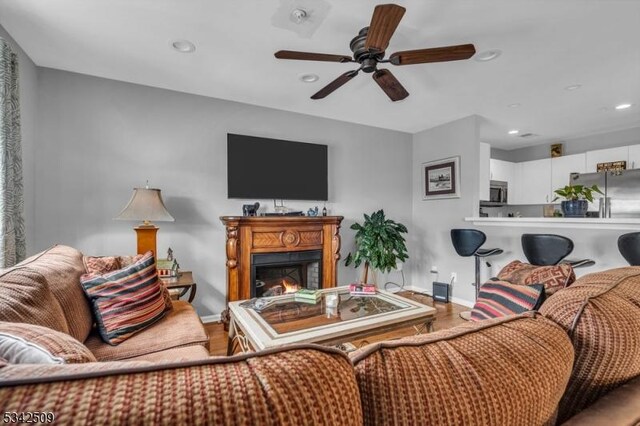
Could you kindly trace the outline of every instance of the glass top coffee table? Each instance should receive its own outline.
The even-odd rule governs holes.
[[[428,331],[432,330],[436,309],[386,291],[379,290],[375,295],[351,296],[347,286],[321,290],[322,297],[314,304],[296,301],[293,294],[229,303],[230,321],[227,354],[232,355],[237,344],[244,351],[259,350],[296,343],[314,343],[335,345],[409,326],[424,326]],[[337,306],[331,303],[331,298],[338,299]]]

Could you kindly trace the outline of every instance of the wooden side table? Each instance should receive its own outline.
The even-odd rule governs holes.
[[[190,303],[194,300],[197,288],[197,284],[195,283],[193,278],[192,271],[180,271],[177,277],[165,277],[161,278],[169,290],[175,289],[179,290],[178,299],[184,296],[189,291],[188,302]]]

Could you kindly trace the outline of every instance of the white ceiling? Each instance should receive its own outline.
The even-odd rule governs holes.
[[[414,133],[475,113],[484,118],[480,137],[495,146],[508,149],[603,131],[640,126],[640,1],[608,0],[438,0],[395,0],[408,9],[386,52],[469,43],[474,43],[478,52],[498,48],[504,53],[494,61],[482,63],[473,60],[397,67],[387,65],[410,93],[408,99],[393,104],[367,74],[362,74],[323,100],[314,101],[308,97],[342,73],[356,67],[352,64],[275,60],[273,52],[282,49],[350,55],[349,42],[362,27],[368,26],[375,1],[301,0],[55,0],[0,0],[0,23],[11,34],[37,65],[136,83]],[[281,14],[296,5],[313,6],[318,1],[317,10],[330,5],[311,36],[272,25],[287,20]],[[197,45],[196,53],[183,54],[169,48],[174,39],[189,39]],[[541,135],[533,140],[507,135],[510,128]],[[319,75],[321,80],[312,84],[299,82],[298,75],[311,72]],[[635,106],[621,112],[611,107],[627,101]],[[580,90],[566,91],[564,86],[582,84]],[[520,108],[507,107],[520,102]]]

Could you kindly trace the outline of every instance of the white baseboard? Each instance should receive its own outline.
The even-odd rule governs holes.
[[[475,302],[466,300],[467,299],[463,299],[456,297],[451,297],[450,300],[451,302],[467,307],[471,308],[474,306]],[[432,296],[432,292],[429,290],[423,288],[419,288],[414,286],[405,286],[404,289],[412,291],[419,293],[428,294],[426,295]]]
[[[200,316],[200,318],[203,324],[213,323],[217,322],[220,322],[221,318],[221,314],[217,314],[215,315]]]

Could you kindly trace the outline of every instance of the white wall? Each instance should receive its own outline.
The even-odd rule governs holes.
[[[134,186],[142,186],[148,178],[151,186],[161,188],[167,208],[176,219],[175,223],[159,223],[158,249],[161,254],[170,245],[183,269],[193,270],[199,286],[195,304],[201,316],[220,313],[225,301],[225,234],[219,216],[241,214],[241,205],[249,201],[226,199],[226,132],[327,144],[329,148],[329,214],[346,216],[341,230],[343,259],[353,247],[353,232],[348,227],[364,214],[383,207],[390,217],[409,226],[411,219],[411,171],[406,167],[411,161],[412,137],[408,134],[348,123],[136,85],[50,69],[39,69],[39,115],[36,183],[35,252],[58,242],[71,245],[90,255],[135,253],[134,223],[112,220],[128,200]],[[355,270],[341,266],[339,270],[340,284],[346,284],[357,278]],[[289,206],[305,210],[320,203],[291,202]],[[272,200],[259,200],[271,206]]]
[[[414,288],[431,293],[433,279],[436,278],[440,281],[449,282],[450,272],[457,272],[458,279],[453,288],[453,295],[456,301],[472,303],[475,297],[475,289],[471,284],[474,280],[474,258],[462,258],[457,255],[451,243],[450,232],[451,228],[468,228],[463,218],[476,214],[478,207],[479,143],[478,120],[476,116],[472,116],[414,134],[413,139],[413,159],[412,163],[413,189],[411,248],[411,255],[414,260],[411,276],[411,283]],[[422,199],[422,183],[421,164],[425,162],[461,155],[460,165],[461,173],[461,198],[456,198],[426,201]],[[437,278],[428,272],[432,266],[437,266],[440,274]]]
[[[25,216],[25,226],[27,250],[28,254],[33,251],[35,233],[35,189],[35,174],[36,126],[37,104],[37,68],[33,62],[5,30],[1,25],[0,28],[0,37],[8,41],[18,56],[20,101],[23,167],[24,200]]]

